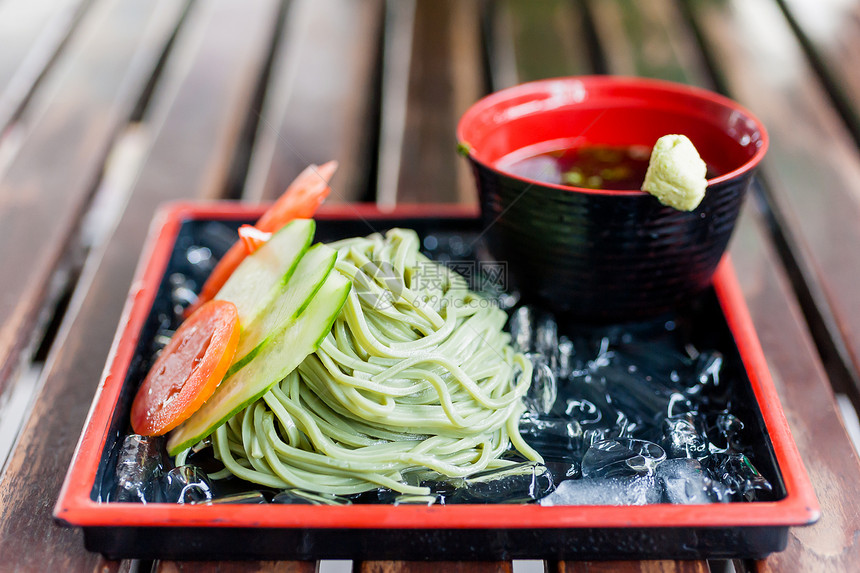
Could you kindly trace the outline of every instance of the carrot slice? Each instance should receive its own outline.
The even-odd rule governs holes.
[[[238,231],[240,239],[244,245],[248,255],[253,254],[257,250],[271,238],[272,233],[263,232],[251,225],[241,225]]]
[[[337,168],[337,161],[330,161],[320,166],[311,165],[301,172],[282,195],[260,218],[254,226],[260,231],[273,233],[294,219],[311,218],[330,192],[328,183]],[[191,305],[186,312],[186,316],[207,301],[212,300],[233,272],[249,253],[242,241],[237,241],[219,261],[200,291],[197,302]]]
[[[131,425],[136,433],[149,436],[165,434],[191,416],[213,393],[230,365],[236,350],[240,332],[237,307],[231,302],[216,300],[203,305],[182,323],[154,363],[137,393],[131,409]]]
[[[276,231],[294,219],[311,218],[330,192],[329,182],[338,166],[337,161],[330,161],[320,166],[312,165],[301,172],[282,195],[260,218],[255,225],[260,231],[271,232]]]

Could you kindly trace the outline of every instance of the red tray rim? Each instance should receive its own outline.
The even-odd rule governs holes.
[[[54,510],[54,518],[65,525],[89,527],[264,527],[268,528],[445,529],[743,527],[808,525],[820,517],[820,508],[785,417],[739,283],[728,255],[724,257],[714,277],[715,291],[746,368],[784,480],[787,497],[774,502],[736,503],[690,506],[659,504],[640,506],[461,505],[435,506],[355,505],[347,506],[260,505],[184,505],[161,503],[99,503],[90,498],[102,452],[108,438],[110,421],[142,328],[150,310],[182,223],[190,219],[251,219],[259,216],[266,205],[252,205],[231,201],[210,202],[176,202],[163,205],[154,217],[101,379]],[[478,215],[476,207],[450,204],[401,205],[391,209],[382,209],[373,204],[339,204],[323,206],[316,218],[328,220],[404,218],[470,218]]]

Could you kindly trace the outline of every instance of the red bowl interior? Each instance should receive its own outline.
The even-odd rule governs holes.
[[[733,101],[712,92],[680,84],[648,79],[611,76],[583,76],[544,80],[523,84],[497,92],[478,101],[461,118],[457,131],[458,141],[467,148],[472,159],[507,176],[524,179],[505,170],[505,165],[516,159],[554,149],[594,144],[611,145],[644,145],[651,148],[658,138],[667,134],[683,134],[690,138],[705,161],[719,173],[709,184],[732,179],[755,167],[765,154],[768,140],[765,128],[752,114]],[[571,187],[540,183],[545,186],[566,189]],[[603,192],[580,188],[574,189],[588,193]]]

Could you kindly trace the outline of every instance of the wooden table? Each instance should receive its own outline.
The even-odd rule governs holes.
[[[230,198],[254,201],[274,198],[305,164],[338,158],[332,201],[375,200],[384,205],[405,202],[475,202],[475,193],[463,160],[454,153],[454,127],[461,112],[482,94],[522,81],[558,75],[609,73],[667,78],[720,90],[751,108],[770,127],[772,146],[732,242],[731,252],[789,422],[820,501],[823,517],[814,527],[792,529],[787,550],[760,562],[730,563],[738,571],[856,571],[860,565],[860,512],[856,494],[860,467],[834,398],[834,390],[860,404],[860,4],[843,0],[538,0],[244,0],[0,0],[0,457],[0,570],[314,571],[314,563],[113,563],[84,550],[80,532],[55,526],[50,513],[103,368],[153,211],[164,200]],[[726,563],[670,562],[548,563],[549,571],[722,571]],[[359,571],[512,571],[523,564],[366,562],[352,564]]]

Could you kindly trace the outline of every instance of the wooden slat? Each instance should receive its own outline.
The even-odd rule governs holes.
[[[0,1],[0,40],[4,49],[0,53],[0,86],[5,87],[16,74],[22,63],[38,45],[42,30],[49,26],[52,19],[59,13],[66,13],[70,7],[82,1],[68,0],[64,1],[16,0]]]
[[[818,336],[819,346],[826,347],[831,340],[835,366],[853,383],[852,396],[860,403],[860,298],[860,267],[857,256],[860,240],[860,159],[853,139],[811,67],[784,16],[775,3],[768,0],[746,0],[715,3],[691,2],[689,6],[727,92],[751,109],[763,120],[771,135],[771,146],[762,168],[767,184],[770,207],[809,294],[811,308],[822,315],[812,324],[823,332]]]
[[[90,10],[78,33],[31,102],[31,110],[21,119],[27,133],[12,162],[0,180],[0,258],[5,269],[16,269],[0,276],[0,389],[4,387],[11,371],[17,366],[20,354],[32,338],[36,317],[48,294],[48,285],[87,202],[112,139],[133,108],[177,22],[182,7],[180,3],[132,0],[125,2],[101,1]]]
[[[0,97],[0,134],[2,134],[31,93],[39,78],[43,76],[47,68],[72,31],[88,4],[85,0],[12,0],[0,4]]]
[[[622,37],[616,34],[618,27],[633,27],[636,16],[625,16],[625,11],[638,7],[624,2],[604,1],[594,3],[593,8],[599,8],[596,15],[598,29],[603,33],[604,54],[610,61],[608,65],[612,70],[616,65],[627,73],[635,73],[637,60],[632,55],[631,45]],[[706,561],[635,561],[589,562],[561,561],[557,565],[559,573],[572,572],[602,572],[607,571],[652,572],[708,572],[708,566]],[[650,2],[642,16],[643,30],[635,30],[639,39],[656,31],[658,38],[652,52],[660,55],[661,65],[652,67],[657,70],[672,69],[675,75],[683,75],[682,72],[699,73],[700,69],[681,65],[674,56],[677,52],[690,46],[677,46],[664,41],[669,35],[664,31],[667,26],[660,24],[673,17],[667,7]],[[515,70],[493,70],[497,74],[501,73],[499,83],[512,80],[517,83],[522,75],[528,75],[530,79],[539,79],[530,58],[518,57],[513,59],[517,66]],[[544,55],[545,59],[554,60],[555,64],[545,62],[541,64],[543,68],[563,75],[583,72],[563,53],[551,58],[550,53]],[[535,13],[529,16],[527,22],[534,30],[542,30],[548,36],[553,29],[557,33],[566,33],[553,23],[558,17],[553,11],[546,11],[543,15],[544,20],[537,19]],[[570,53],[586,53],[585,35],[581,34],[573,38],[568,37],[563,41],[572,43],[568,49]],[[496,27],[494,31],[493,46],[504,46],[509,44],[503,27]],[[498,84],[494,76],[493,81],[494,87]],[[545,37],[544,42],[553,42]],[[617,62],[626,62],[623,66]]]
[[[271,199],[280,195],[296,175],[309,164],[335,159],[341,164],[332,184],[331,202],[358,200],[368,196],[376,145],[376,72],[381,48],[384,5],[381,0],[358,2],[351,0],[292,0],[287,13],[287,22],[275,59],[260,119],[253,156],[243,197],[248,200]]]
[[[827,79],[829,88],[844,108],[846,117],[854,131],[855,139],[860,140],[860,74],[857,69],[860,58],[860,2],[853,0],[818,0],[814,2],[799,0],[781,0],[792,23],[809,45],[813,58]]]
[[[654,561],[614,561],[596,562],[592,561],[580,562],[559,562],[558,573],[709,573],[708,563],[704,561],[678,561],[656,560]]]
[[[703,60],[690,31],[683,26],[683,18],[675,3],[662,1],[640,2],[633,0],[586,0],[591,11],[606,69],[610,73],[620,75],[632,75],[658,78],[678,82],[703,85],[709,82]]]
[[[601,54],[607,60],[603,64],[610,73],[634,75],[665,75],[677,80],[686,80],[691,76],[702,78],[702,70],[688,54],[690,46],[684,44],[685,38],[670,42],[669,24],[677,26],[678,20],[665,2],[634,3],[624,0],[589,3],[601,48]],[[679,561],[660,560],[656,561],[558,562],[558,573],[599,573],[611,571],[653,573],[706,573],[709,569],[706,561]],[[647,43],[649,49],[643,54],[641,45],[631,43],[628,37]],[[580,36],[581,40],[577,51],[585,51],[584,36]]]
[[[247,120],[269,50],[273,42],[280,5],[277,0],[257,0],[241,3],[219,1],[195,5],[164,74],[163,87],[153,96],[152,111],[144,121],[157,134],[152,141],[150,154],[132,193],[132,201],[120,227],[124,235],[134,226],[133,235],[140,237],[158,202],[180,198],[216,199],[224,195],[231,176],[229,169],[240,149],[243,123]],[[231,572],[272,571],[287,573],[311,573],[314,564],[298,562],[271,563],[267,562],[231,563],[158,561],[153,569],[166,572],[217,571]],[[110,284],[131,280],[126,268],[126,276],[119,279],[110,277]]]
[[[773,362],[778,356],[778,365],[773,370],[783,384],[780,389],[795,435],[805,437],[817,432],[817,439],[834,443],[834,456],[814,447],[815,440],[798,439],[801,451],[816,483],[822,505],[837,514],[830,523],[826,520],[814,527],[823,532],[842,526],[851,531],[854,518],[844,519],[845,511],[840,501],[850,494],[845,489],[843,480],[857,474],[857,462],[835,409],[832,394],[799,315],[791,290],[779,268],[761,218],[749,213],[741,220],[733,251],[760,331],[770,337],[764,340],[766,354]],[[701,62],[685,55],[695,53],[695,44],[690,31],[684,28],[682,20],[672,10],[672,3],[663,1],[632,4],[622,0],[615,2],[592,2],[592,10],[609,72],[646,75],[705,83],[706,77]],[[560,571],[595,571],[624,570],[637,571],[708,570],[705,562],[656,562],[582,563],[564,562],[559,564]],[[798,539],[814,528],[793,531],[789,549],[794,558],[809,561],[809,555],[821,549]],[[809,386],[806,391],[816,393],[816,404],[809,404],[797,399],[801,395],[784,389],[786,380],[793,380],[799,375]],[[813,420],[823,414],[829,421],[826,428],[815,428]],[[800,349],[787,360],[787,349]],[[651,54],[654,60],[647,59],[643,54]],[[622,36],[617,33],[620,28],[626,30]],[[756,271],[748,273],[747,266]],[[822,496],[821,491],[833,493]]]
[[[111,239],[97,246],[88,259],[63,325],[47,362],[43,387],[0,483],[0,551],[4,567],[23,570],[87,570],[115,565],[85,552],[79,531],[53,525],[50,514],[113,339],[144,238],[156,206],[167,199],[214,197],[226,186],[228,175],[223,166],[231,163],[241,139],[241,129],[267,55],[278,7],[278,0],[252,0],[240,4],[226,1],[196,3],[177,39],[143,121],[151,129],[152,147]],[[104,191],[125,198],[126,190],[117,188]],[[168,11],[166,6],[152,6],[164,16]]]
[[[408,83],[403,86],[402,69],[383,69],[382,142],[380,151],[378,201],[383,206],[397,202],[473,202],[477,199],[474,186],[464,161],[457,156],[455,130],[458,118],[483,92],[480,51],[480,30],[479,3],[475,0],[417,0],[414,4],[414,21],[410,23],[408,19],[394,21],[395,26],[411,26],[411,43],[408,31],[399,36],[397,29],[391,30],[387,39],[406,38],[403,46],[391,41],[386,47],[386,66],[401,57],[402,50],[411,50],[408,71]],[[403,5],[412,5],[409,0],[395,10],[399,13],[405,12]],[[397,118],[388,120],[386,114],[393,114]]]
[[[133,571],[140,573],[140,570],[133,567],[140,564],[138,562],[129,560],[122,561],[112,560],[107,560],[101,559],[93,569],[93,573],[130,573]]]
[[[161,165],[160,169],[149,169],[138,185],[147,196],[158,196],[165,200],[171,199],[173,194],[180,197],[218,198],[224,195],[237,145],[244,143],[240,140],[245,122],[253,112],[251,107],[274,36],[280,4],[278,0],[255,0],[238,4],[220,0],[195,5],[176,48],[171,64],[165,71],[165,84],[161,97],[171,104],[155,106],[147,123],[159,132],[153,144],[151,162]]]
[[[589,51],[583,40],[585,33],[583,14],[568,0],[501,0],[490,5],[490,19],[492,23],[490,63],[494,89],[499,89],[519,83],[543,78],[590,73]]]
[[[510,562],[444,562],[390,561],[366,561],[359,564],[358,571],[362,573],[438,573],[442,571],[453,573],[511,573],[513,569]]]
[[[289,561],[266,562],[260,561],[236,562],[212,562],[187,561],[183,562],[160,562],[154,568],[153,573],[314,573],[317,565],[313,562]]]
[[[860,464],[840,420],[831,388],[824,373],[790,285],[768,234],[766,220],[754,207],[754,202],[748,201],[731,246],[731,252],[758,332],[794,436],[821,503],[823,516],[820,522],[812,527],[792,529],[788,549],[760,564],[761,568],[776,571],[844,570],[847,563],[856,562],[860,549],[853,533],[858,530],[860,519],[856,506],[845,503],[852,495],[849,485],[860,479]],[[634,66],[624,72],[692,78],[703,82],[705,77],[700,62],[685,58],[663,59],[658,69],[646,63],[638,65],[635,54],[644,52],[646,45],[665,43],[672,45],[675,54],[695,52],[695,41],[680,18],[655,20],[645,14],[645,3],[638,3],[643,12],[628,13],[631,22],[638,18],[642,25],[635,31],[629,31],[623,36],[602,37],[608,68],[613,72],[619,62],[634,62]],[[598,30],[608,30],[618,13],[609,8],[614,2],[607,2],[596,12]],[[668,0],[647,2],[647,12],[670,15],[673,3]],[[629,7],[627,0],[616,0],[615,5]],[[655,53],[665,53],[667,46],[660,48],[654,46]],[[684,69],[672,73],[671,66]],[[610,22],[600,22],[602,17],[611,18]]]
[[[814,525],[790,530],[787,549],[756,564],[757,570],[765,572],[800,571],[854,571],[860,560],[860,511],[856,502],[856,484],[860,482],[860,462],[842,423],[832,390],[822,369],[798,306],[791,297],[791,288],[785,273],[775,262],[776,254],[766,239],[764,225],[741,221],[731,252],[742,287],[790,427],[821,506],[821,519]]]
[[[554,75],[571,75],[591,71],[582,67],[586,63],[584,58],[577,60],[571,59],[570,54],[584,54],[588,51],[584,34],[571,34],[557,23],[559,17],[554,10],[546,10],[539,19],[537,14],[511,13],[513,26],[494,26],[493,45],[500,49],[508,45],[522,45],[522,42],[509,40],[505,33],[509,31],[528,29],[533,34],[543,33],[546,37],[563,33],[565,37],[554,40],[550,37],[543,38],[544,43],[563,42],[568,46],[563,52],[555,51],[544,53],[544,60],[537,69],[532,58],[518,55],[510,60],[516,64],[516,70],[494,68],[493,87],[529,79],[541,79],[541,71]],[[708,572],[707,562],[702,561],[679,562],[671,561],[640,561],[584,562],[562,561],[557,564],[558,573],[570,572],[637,571],[656,572],[660,571],[697,572]],[[624,15],[610,8],[603,11],[603,16],[611,15],[616,18]]]

